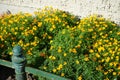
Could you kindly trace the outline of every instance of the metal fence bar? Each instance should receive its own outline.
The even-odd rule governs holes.
[[[0,65],[1,65],[15,69],[16,76],[16,80],[26,80],[26,77],[25,72],[32,73],[34,75],[43,77],[54,80],[71,80],[54,74],[49,73],[44,71],[29,67],[25,67],[26,61],[23,55],[22,54],[22,48],[19,46],[15,46],[13,49],[14,54],[13,54],[12,58],[12,62],[11,62],[4,60],[0,59]],[[17,58],[16,56],[17,54]]]
[[[33,75],[40,76],[50,79],[57,80],[69,80],[71,79],[64,78],[57,75],[53,74],[40,70],[33,68],[29,67],[25,67],[25,71],[29,73],[32,73]],[[5,66],[11,68],[15,69],[12,67],[12,62],[11,62],[4,60],[0,59],[0,65]]]
[[[5,66],[11,68],[12,68],[12,63],[8,61],[0,59],[0,65]]]
[[[69,79],[55,75],[56,74],[53,74],[43,71],[33,68],[29,67],[24,68],[27,70],[25,71],[31,73],[35,75],[44,77],[48,79],[57,80],[71,80]]]
[[[27,80],[26,77],[25,68],[26,62],[26,58],[24,57],[22,47],[21,47],[17,45],[17,46],[14,47],[13,50],[12,62],[12,66],[15,68],[15,72],[16,76],[15,75],[16,79],[17,80]]]

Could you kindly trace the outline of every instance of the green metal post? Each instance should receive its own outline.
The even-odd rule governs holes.
[[[15,68],[16,80],[27,80],[26,77],[25,68],[26,60],[24,56],[23,57],[23,52],[21,47],[17,45],[17,46],[14,47],[13,50],[12,62],[12,66]]]

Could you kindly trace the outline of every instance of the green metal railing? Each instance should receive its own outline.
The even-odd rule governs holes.
[[[69,79],[55,75],[56,74],[53,74],[40,70],[30,67],[25,67],[26,61],[25,57],[22,55],[22,48],[19,46],[15,46],[13,49],[13,51],[12,62],[11,62],[4,60],[0,59],[0,65],[1,65],[11,68],[15,69],[16,79],[17,80],[28,80],[26,78],[26,74],[25,73],[27,72],[37,76],[41,76],[47,78],[47,79],[56,80],[71,80]]]

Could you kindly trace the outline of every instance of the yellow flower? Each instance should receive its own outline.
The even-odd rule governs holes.
[[[54,56],[49,56],[49,59],[54,60],[57,58]]]
[[[54,25],[52,25],[52,28],[55,29],[57,27]]]
[[[53,31],[53,28],[50,28],[50,31]]]
[[[52,39],[52,36],[48,36],[48,39]]]
[[[58,52],[59,53],[63,52],[62,51],[59,47]]]
[[[62,34],[65,34],[65,30],[64,31],[63,29]]]
[[[107,57],[105,61],[108,62],[110,61],[110,57]]]
[[[42,35],[43,37],[44,40],[47,35],[47,33],[45,33]]]
[[[61,72],[61,76],[64,76],[66,74],[62,73]]]
[[[107,75],[108,74],[107,70],[105,73],[104,71],[104,75]]]
[[[52,59],[52,56],[49,56],[49,59]]]
[[[55,47],[53,46],[51,46],[50,49],[51,50]]]
[[[113,72],[114,77],[117,73],[115,72]]]
[[[50,40],[50,44],[54,41]]]
[[[92,36],[93,39],[97,38],[96,37],[96,35]]]
[[[92,49],[90,49],[89,52],[92,53],[95,51]]]
[[[85,61],[89,61],[89,58],[87,57],[84,58]]]
[[[109,63],[110,66],[114,66],[113,65],[112,61],[111,63]]]
[[[119,56],[116,56],[116,60],[119,61]]]
[[[105,50],[104,47],[100,46],[98,49],[99,53],[100,52]]]
[[[68,62],[64,62],[64,65],[68,64],[66,63]]]
[[[82,80],[82,76],[81,74],[78,78],[78,80]]]
[[[35,30],[36,32],[37,28],[36,26],[35,26],[33,26],[33,30]]]
[[[76,54],[77,52],[75,48],[74,49],[73,47],[72,52]]]
[[[87,30],[90,32],[94,31],[93,30],[92,28]]]
[[[75,48],[80,48],[80,45],[76,45],[78,46],[75,46]]]
[[[9,20],[9,23],[12,24],[14,22],[11,20]]]
[[[96,70],[100,70],[98,71],[102,70],[103,67],[100,65],[97,67],[96,66]]]
[[[30,55],[32,55],[31,51],[29,50],[26,52]]]
[[[117,32],[117,35],[120,35],[120,32]]]
[[[30,43],[32,44],[30,45],[37,46],[37,42],[35,41]]]
[[[9,55],[13,55],[12,51],[11,53],[10,51]]]
[[[108,53],[104,53],[103,55],[104,57],[108,55]]]
[[[38,27],[41,27],[42,26],[42,22],[38,22]]]
[[[80,61],[76,60],[76,64],[79,64],[79,62]]]
[[[61,65],[60,63],[57,69],[57,70],[61,70],[63,67],[62,63]]]
[[[100,61],[104,62],[106,60],[103,59]]]
[[[2,36],[0,34],[0,39],[2,39]]]
[[[64,66],[61,64],[60,63],[59,68],[62,68]]]
[[[62,52],[61,47],[60,45],[58,48],[58,53],[61,53]]]
[[[109,78],[105,78],[104,80],[109,80]]]
[[[111,72],[114,70],[112,69],[107,70],[110,72]]]
[[[101,56],[97,53],[96,52],[96,57],[99,58]]]
[[[95,48],[98,47],[98,43],[95,43],[94,46]]]
[[[53,69],[54,74],[57,70],[55,69]]]
[[[68,54],[64,53],[64,57]]]
[[[58,66],[57,70],[61,70],[60,66],[59,68]]]
[[[118,63],[119,62],[113,62],[114,67],[116,67]]]
[[[43,69],[46,70],[47,68],[48,67],[44,66]]]

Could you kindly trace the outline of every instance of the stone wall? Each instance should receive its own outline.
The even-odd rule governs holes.
[[[53,6],[51,7],[56,8],[66,11],[70,11],[68,12],[75,14],[73,15],[81,16],[81,18],[82,18],[91,14],[100,14],[107,18],[112,18],[110,19],[114,21],[119,24],[120,24],[120,0],[0,0],[0,13],[2,13],[6,11],[7,9],[11,11],[12,13],[16,13],[20,11],[33,13],[35,11],[39,8],[42,8],[46,6]]]

